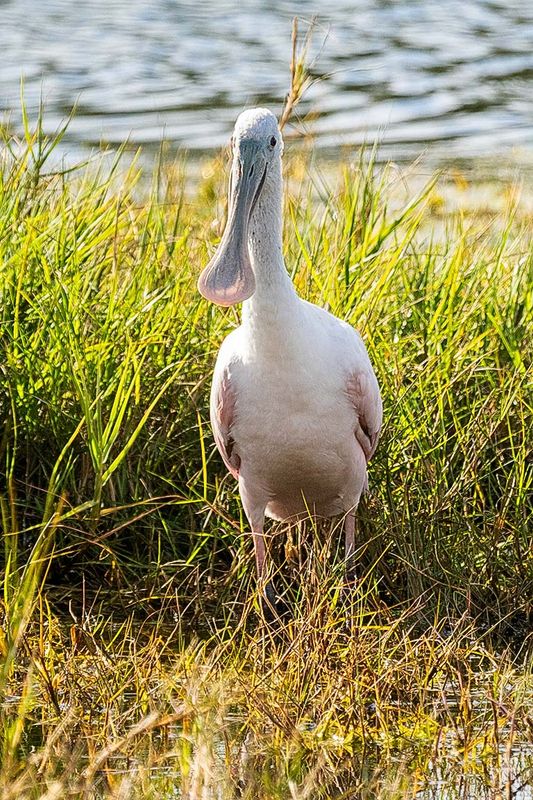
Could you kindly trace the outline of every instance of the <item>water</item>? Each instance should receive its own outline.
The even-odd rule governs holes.
[[[278,110],[288,86],[291,20],[294,13],[305,19],[320,14],[314,38],[315,76],[325,76],[312,87],[301,110],[317,114],[310,128],[316,136],[316,144],[329,153],[380,136],[385,156],[399,161],[412,158],[426,150],[437,160],[533,151],[533,0],[364,0],[306,1],[136,0],[0,0],[0,115],[11,114],[11,126],[20,130],[19,91],[23,74],[28,105],[34,112],[42,94],[47,112],[45,129],[53,131],[77,101],[77,111],[62,148],[73,155],[104,142],[114,146],[126,140],[155,149],[163,137],[195,154],[208,151],[226,142],[236,115],[245,106],[261,103]]]

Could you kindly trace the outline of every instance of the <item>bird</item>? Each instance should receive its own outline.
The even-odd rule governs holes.
[[[210,302],[225,307],[242,303],[242,323],[225,337],[216,359],[210,397],[210,416],[215,442],[226,467],[237,481],[241,500],[253,537],[258,584],[263,598],[275,609],[276,593],[272,580],[268,580],[269,558],[265,542],[265,517],[290,522],[305,518],[344,515],[345,560],[347,575],[352,575],[355,546],[355,511],[362,495],[368,488],[367,463],[375,452],[382,423],[382,402],[377,380],[361,335],[347,322],[299,296],[285,266],[282,244],[283,220],[282,135],[275,115],[267,108],[254,108],[243,111],[237,118],[231,140],[232,161],[229,188],[227,222],[217,250],[198,278],[198,291]]]

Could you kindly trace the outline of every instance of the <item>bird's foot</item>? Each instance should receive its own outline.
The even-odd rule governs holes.
[[[345,565],[344,584],[344,592],[352,592],[358,588],[359,582],[357,574],[357,570],[355,560],[353,554],[347,558]]]
[[[350,570],[345,573],[343,587],[345,594],[352,593],[357,589],[359,585],[359,581],[355,570]]]
[[[280,597],[276,590],[273,582],[270,580],[260,587],[261,597],[261,606],[264,619],[270,625],[276,624],[280,623],[287,612],[287,606]]]
[[[346,569],[342,591],[343,604],[346,616],[345,626],[348,633],[352,633],[354,629],[355,625],[356,602],[358,595],[359,582],[355,568]]]
[[[277,594],[274,585],[272,581],[268,581],[261,590],[261,602],[262,610],[265,621],[269,624],[273,623],[277,618]]]

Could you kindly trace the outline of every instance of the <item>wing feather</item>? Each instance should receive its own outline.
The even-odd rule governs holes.
[[[372,371],[362,370],[351,374],[347,383],[347,392],[357,414],[357,421],[355,431],[355,435],[365,454],[367,462],[371,459],[377,446],[382,422],[382,403],[377,381]]]
[[[241,460],[235,449],[235,443],[231,434],[231,430],[234,418],[236,401],[236,393],[231,381],[229,370],[227,368],[215,375],[211,393],[210,416],[215,442],[226,466],[232,475],[238,479]]]

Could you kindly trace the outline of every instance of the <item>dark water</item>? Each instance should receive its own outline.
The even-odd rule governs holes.
[[[196,153],[215,148],[226,141],[236,115],[244,106],[261,103],[279,111],[288,83],[291,19],[295,13],[303,20],[319,14],[314,38],[315,74],[326,76],[310,89],[301,111],[317,112],[312,128],[318,145],[333,154],[341,144],[355,144],[381,135],[386,156],[401,161],[428,150],[437,160],[533,150],[533,0],[339,0],[324,2],[179,0],[0,0],[0,112],[11,113],[11,125],[18,129],[20,76],[25,77],[25,94],[30,110],[36,108],[42,92],[47,112],[46,129],[53,130],[76,102],[78,108],[63,149],[73,155],[102,142],[117,145],[125,140],[155,148],[163,137]]]

